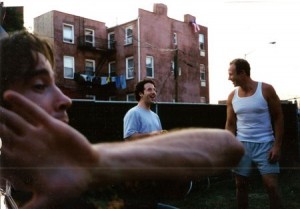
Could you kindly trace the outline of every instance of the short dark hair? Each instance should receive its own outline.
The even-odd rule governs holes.
[[[45,40],[41,39],[37,36],[25,30],[19,31],[12,34],[7,37],[0,39],[0,102],[1,103],[4,91],[8,89],[11,84],[15,82],[23,82],[27,80],[32,74],[38,62],[36,54],[34,54],[38,52],[44,55],[54,69],[54,55],[51,47],[49,43]]]
[[[250,65],[247,60],[239,58],[235,59],[230,62],[230,65],[234,64],[236,67],[236,73],[239,74],[243,71],[245,72],[247,76],[250,76],[250,72],[251,68]]]
[[[135,88],[135,97],[137,101],[140,101],[141,98],[139,94],[144,92],[144,86],[146,83],[150,83],[154,85],[155,88],[156,86],[154,80],[147,78],[143,79],[142,81],[138,82]]]

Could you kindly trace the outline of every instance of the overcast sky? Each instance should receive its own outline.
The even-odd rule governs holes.
[[[274,86],[282,100],[291,98],[300,97],[300,58],[300,1],[294,0],[162,0],[158,1],[148,0],[112,0],[104,1],[86,0],[82,1],[76,0],[4,0],[4,6],[24,6],[25,26],[32,26],[33,18],[52,10],[56,10],[104,22],[110,27],[138,18],[138,7],[153,12],[153,3],[163,3],[167,5],[168,9],[168,17],[183,21],[185,13],[195,16],[198,24],[208,27],[209,61],[209,74],[211,103],[216,104],[218,100],[225,100],[233,87],[231,82],[227,80],[229,62],[233,59],[239,57],[244,58],[245,54],[251,65],[253,79],[270,83]],[[277,44],[268,44],[275,40]]]

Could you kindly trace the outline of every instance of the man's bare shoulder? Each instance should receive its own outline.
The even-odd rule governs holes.
[[[278,97],[276,92],[273,86],[273,85],[266,83],[263,82],[262,85],[262,92],[264,96],[266,99],[271,98]]]

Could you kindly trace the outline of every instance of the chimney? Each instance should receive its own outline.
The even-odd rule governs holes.
[[[184,22],[188,23],[192,22],[196,22],[196,17],[189,14],[185,14],[184,17]]]
[[[153,12],[156,14],[160,15],[164,15],[167,16],[167,6],[164,4],[159,3],[155,3],[153,8]]]

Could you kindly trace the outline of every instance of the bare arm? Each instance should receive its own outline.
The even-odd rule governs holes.
[[[236,135],[236,114],[234,112],[232,104],[232,100],[234,95],[234,91],[232,91],[228,97],[227,102],[226,112],[227,116],[226,120],[225,129],[229,131],[233,134]]]
[[[43,110],[19,94],[9,91],[5,93],[5,100],[10,103],[15,112],[0,107],[0,136],[3,140],[1,163],[1,175],[11,180],[14,185],[23,189],[33,192],[33,198],[23,209],[53,208],[57,202],[66,202],[70,199],[78,196],[90,189],[109,184],[130,180],[165,179],[177,179],[199,177],[226,170],[236,165],[243,153],[243,147],[229,131],[216,129],[187,129],[156,136],[147,139],[123,143],[103,143],[91,145],[85,137],[71,127],[51,117]],[[60,195],[56,195],[59,190]]]
[[[104,176],[100,179],[107,179],[112,178],[112,172],[116,175],[113,179],[118,181],[131,180],[160,179],[180,179],[185,178],[189,179],[214,174],[229,169],[237,164],[243,152],[243,147],[229,131],[218,129],[209,129],[190,128],[175,131],[138,141],[121,144],[117,143],[113,144],[99,144],[94,146],[98,150],[102,160],[102,164],[107,172],[107,177]],[[100,174],[96,172],[95,176],[103,175],[105,172]]]
[[[127,141],[132,141],[137,140],[148,137],[158,135],[163,133],[163,131],[152,131],[154,132],[146,133],[135,133],[130,136],[124,139]]]
[[[275,138],[275,142],[272,150],[271,151],[269,156],[271,161],[278,161],[280,156],[280,152],[283,138],[284,130],[284,119],[282,110],[280,100],[275,90],[271,85],[264,83],[263,84],[263,94],[268,103],[270,113],[272,121],[273,121]]]

